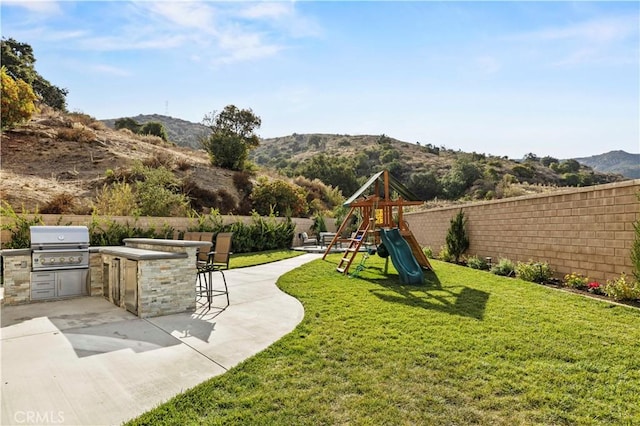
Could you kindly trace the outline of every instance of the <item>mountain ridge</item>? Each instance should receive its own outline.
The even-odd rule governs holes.
[[[152,121],[160,122],[165,126],[170,140],[178,145],[201,150],[200,139],[211,131],[207,126],[179,118],[160,114],[139,114],[130,118],[142,124]],[[640,178],[640,154],[628,153],[622,150],[614,150],[606,153],[585,157],[571,158],[599,172],[620,174],[629,179]],[[268,138],[261,138],[261,141],[282,140],[299,135],[317,135],[314,133],[294,133],[290,135]],[[326,133],[328,134],[316,134],[322,137],[335,136],[345,136],[359,138],[377,137],[380,135],[343,135]],[[120,118],[101,119],[109,128],[115,128],[115,121]],[[412,143],[396,140],[410,145]],[[511,159],[516,162],[520,159]]]
[[[640,154],[631,153],[621,150],[614,150],[606,153],[580,158],[575,158],[575,160],[590,167],[598,171],[612,173],[617,173],[631,179],[640,179]]]

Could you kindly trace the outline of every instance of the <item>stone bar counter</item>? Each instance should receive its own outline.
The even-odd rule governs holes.
[[[31,266],[31,249],[25,248],[23,249],[10,249],[0,250],[0,254],[3,264],[3,278],[4,296],[2,300],[2,304],[7,305],[14,305],[28,303],[30,302],[31,286],[30,282]]]
[[[90,246],[89,253],[90,281],[88,295],[93,296],[103,296],[111,302],[132,312],[141,317],[152,317],[196,310],[196,259],[198,248],[205,246],[211,247],[212,243],[195,241],[139,238],[124,239],[124,246]],[[31,303],[31,276],[32,270],[31,249],[6,249],[0,251],[2,257],[4,295],[2,305],[13,305]]]
[[[92,294],[99,293],[115,304],[128,310],[142,318],[159,316],[196,310],[196,258],[198,248],[212,243],[194,241],[140,238],[123,239],[125,246],[90,247],[91,259]]]

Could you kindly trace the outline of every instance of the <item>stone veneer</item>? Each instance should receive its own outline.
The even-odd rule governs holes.
[[[183,259],[165,259],[142,261],[138,261],[138,316],[144,318],[196,310],[196,271],[194,257]]]
[[[101,254],[97,251],[91,250],[89,255],[90,277],[90,296],[103,296],[103,280],[102,271],[103,259]]]
[[[137,261],[138,316],[144,318],[196,310],[196,255],[198,247],[212,243],[177,240],[145,239],[125,239],[125,247],[90,247],[90,296],[103,296],[103,263],[111,264],[113,258],[128,259]],[[31,249],[8,249],[1,251],[3,264],[4,294],[1,304],[8,305],[26,304],[31,302]],[[124,288],[120,288],[121,299],[116,301],[107,296],[112,303],[124,307]]]
[[[103,248],[103,262],[116,257],[125,258],[137,261],[138,297],[138,316],[142,318],[173,314],[196,310],[196,258],[197,248],[207,243],[190,241],[136,238],[124,239],[125,248]],[[125,294],[122,288],[120,294]]]
[[[31,265],[31,249],[9,249],[7,250],[2,250],[4,298],[2,300],[3,305],[13,305],[29,303],[31,287],[30,281]]]

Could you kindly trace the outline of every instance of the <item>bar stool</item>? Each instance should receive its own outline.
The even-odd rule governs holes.
[[[223,271],[229,269],[229,261],[231,253],[232,233],[228,232],[226,233],[218,233],[216,237],[214,250],[207,253],[207,258],[206,262],[199,263],[198,268],[198,281],[199,289],[206,294],[209,310],[211,307],[212,298],[219,296],[226,296],[226,305],[221,309],[226,309],[230,303],[226,278]],[[223,288],[217,289],[214,287],[212,277],[214,272],[220,272],[223,279]],[[202,286],[203,274],[207,274],[204,287]]]

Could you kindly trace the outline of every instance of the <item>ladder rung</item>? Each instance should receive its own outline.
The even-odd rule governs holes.
[[[351,258],[345,257],[340,260],[343,262],[348,262],[350,259]]]
[[[340,267],[336,268],[337,271],[341,273],[344,273],[345,269],[346,268],[341,268]]]

